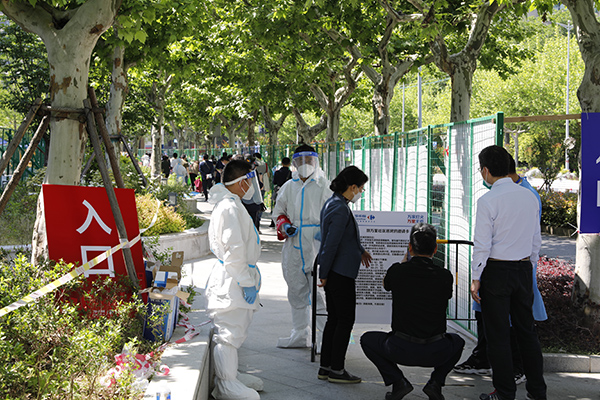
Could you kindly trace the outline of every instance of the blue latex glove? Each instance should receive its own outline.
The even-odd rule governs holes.
[[[288,237],[292,237],[296,235],[298,232],[297,228],[289,223],[285,223],[283,226],[284,231]]]
[[[257,297],[258,291],[255,286],[251,286],[253,287],[242,287],[245,301],[249,304],[254,304],[254,301],[255,303]]]
[[[314,237],[315,240],[321,241],[321,232],[322,231],[318,230]]]

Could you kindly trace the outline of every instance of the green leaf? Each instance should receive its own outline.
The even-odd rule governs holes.
[[[134,33],[130,31],[120,31],[121,36],[122,34],[123,39],[129,43],[131,43],[134,39]]]
[[[142,43],[145,43],[147,36],[148,36],[144,30],[140,30],[135,33],[135,39]]]

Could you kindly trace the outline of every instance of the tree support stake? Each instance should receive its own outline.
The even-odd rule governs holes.
[[[96,128],[91,104],[89,99],[83,100],[87,123],[87,129],[94,151],[100,172],[102,177],[116,225],[121,243],[128,240],[126,229],[115,192],[109,175],[108,170],[103,158],[101,145]],[[128,275],[135,290],[138,291],[140,287],[135,268],[130,248],[124,247],[122,251]]]

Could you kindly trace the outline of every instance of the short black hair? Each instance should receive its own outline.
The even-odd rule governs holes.
[[[178,156],[178,155],[175,151],[173,154],[173,158],[177,158]]]
[[[508,173],[511,174],[516,174],[516,164],[515,160],[512,155],[509,154],[509,169]]]
[[[413,252],[418,255],[430,256],[433,255],[437,244],[437,233],[435,227],[426,223],[417,223],[411,228],[410,237],[410,242]]]
[[[494,145],[484,148],[479,154],[479,161],[481,170],[486,166],[493,177],[503,177],[509,175],[509,163],[510,155],[503,147]]]
[[[312,146],[305,144],[301,144],[300,146],[295,149],[294,154],[307,151],[311,152],[315,152],[315,150]]]
[[[251,164],[243,160],[233,160],[227,164],[224,169],[222,175],[222,183],[229,182],[234,180],[250,172],[252,168]]]
[[[355,166],[351,165],[343,169],[330,184],[330,188],[333,192],[340,193],[340,194],[345,192],[349,186],[353,185],[362,186],[368,181],[368,176],[361,170]]]
[[[292,162],[291,161],[289,157],[285,157],[283,158],[282,159],[282,165],[288,165]]]
[[[255,158],[262,159],[262,158],[261,154],[257,152],[258,153],[254,153],[253,155]]]
[[[208,160],[209,159],[209,155],[208,154],[204,154],[203,157],[204,160]]]

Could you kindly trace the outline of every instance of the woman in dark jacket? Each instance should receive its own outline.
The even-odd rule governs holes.
[[[319,272],[320,284],[325,289],[327,312],[327,321],[324,329],[318,378],[334,383],[359,383],[362,379],[352,375],[344,369],[345,357],[355,319],[356,298],[355,283],[361,262],[368,268],[371,261],[371,255],[361,246],[358,226],[347,202],[355,202],[360,199],[368,178],[360,169],[354,166],[348,166],[331,183],[330,188],[334,193],[326,202],[321,211],[321,245],[318,257],[320,266]]]

